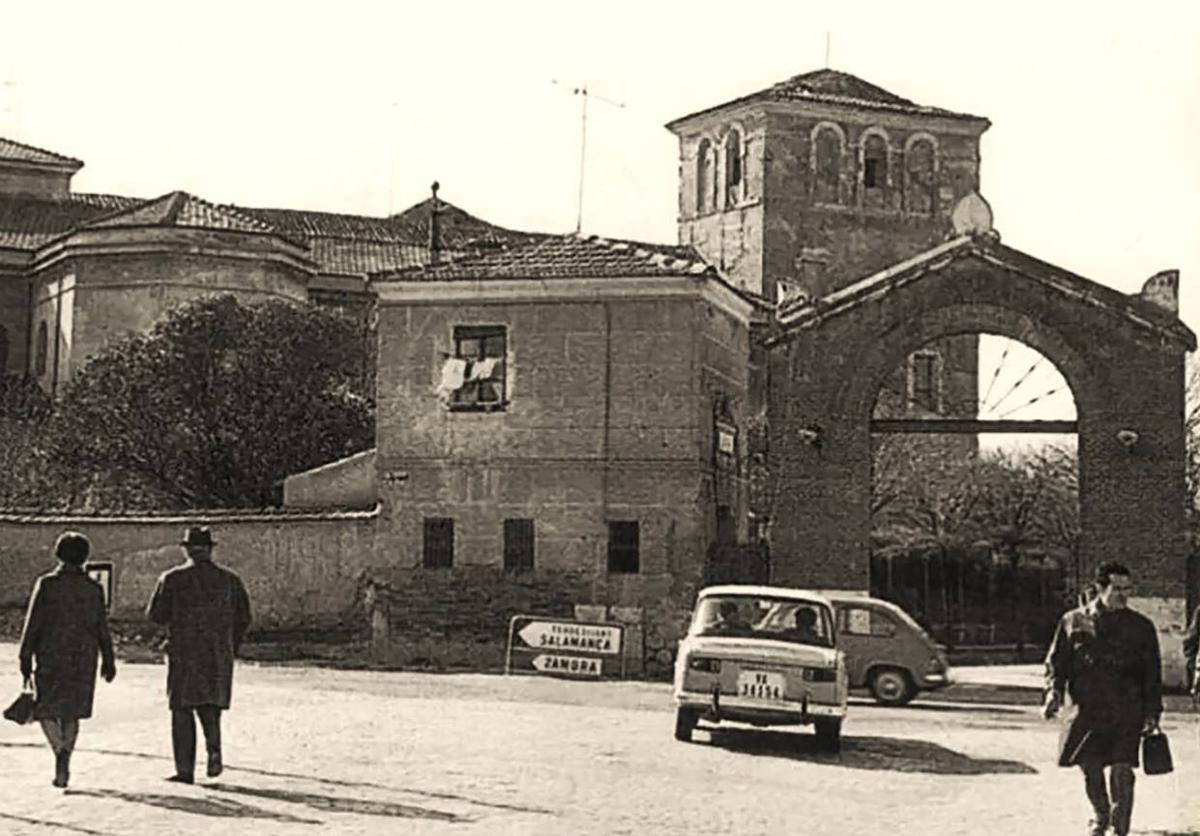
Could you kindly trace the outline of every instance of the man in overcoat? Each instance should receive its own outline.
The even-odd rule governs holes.
[[[1186,664],[1187,678],[1187,684],[1192,694],[1200,701],[1200,671],[1197,671],[1197,658],[1200,651],[1200,606],[1198,606],[1191,617],[1183,643]]]
[[[199,717],[206,741],[208,777],[216,777],[223,769],[220,724],[221,712],[230,707],[234,661],[251,620],[249,599],[241,579],[233,572],[212,562],[212,550],[215,542],[208,527],[190,527],[181,543],[188,560],[160,576],[147,610],[147,618],[167,628],[167,694],[172,716],[172,740],[176,772],[166,780],[184,783],[193,783],[196,754],[195,714]]]
[[[1073,705],[1060,741],[1059,765],[1080,767],[1084,774],[1086,794],[1094,810],[1090,835],[1103,836],[1110,824],[1117,836],[1129,834],[1134,792],[1134,767],[1138,765],[1141,735],[1157,726],[1162,712],[1160,652],[1155,624],[1126,605],[1133,586],[1130,570],[1120,563],[1110,562],[1099,565],[1096,575],[1097,597],[1086,605],[1068,612],[1060,620],[1046,659],[1046,696],[1042,714],[1048,719],[1056,714],[1068,694]],[[1109,769],[1107,787],[1104,769]]]
[[[56,758],[54,787],[68,786],[70,760],[77,738],[80,720],[92,716],[98,654],[101,658],[101,675],[110,683],[116,675],[113,646],[108,625],[103,590],[82,568],[90,552],[90,543],[84,535],[76,532],[64,532],[55,542],[54,553],[59,562],[57,569],[37,578],[32,591],[19,647],[20,672],[26,680],[35,679],[36,699],[33,715],[39,721]]]

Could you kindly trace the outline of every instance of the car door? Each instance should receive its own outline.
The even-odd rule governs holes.
[[[839,641],[846,654],[851,687],[864,687],[867,683],[867,674],[873,663],[880,662],[889,662],[893,654],[890,645],[895,634],[895,622],[885,613],[866,604],[848,603],[838,605]]]

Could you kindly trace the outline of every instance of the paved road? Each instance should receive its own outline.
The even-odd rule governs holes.
[[[52,759],[36,727],[0,726],[0,834],[256,834],[722,834],[996,834],[1082,834],[1086,813],[1079,777],[1052,764],[1056,728],[1037,719],[1031,707],[935,704],[890,710],[855,701],[841,756],[818,753],[805,732],[734,729],[700,732],[692,745],[673,742],[667,686],[641,683],[584,683],[517,677],[348,672],[297,668],[239,666],[233,711],[226,717],[226,772],[218,781],[185,788],[161,781],[171,770],[162,666],[124,665],[115,684],[98,686],[96,717],[84,723],[68,792],[51,788]],[[1200,833],[1200,749],[1192,716],[1171,715],[1168,724],[1180,769],[1169,777],[1139,778],[1135,833]],[[14,646],[0,644],[0,682],[17,683]]]

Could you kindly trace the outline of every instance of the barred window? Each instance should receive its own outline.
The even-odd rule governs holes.
[[[453,566],[454,539],[454,520],[450,518],[424,518],[423,545],[423,567],[428,568],[449,568]]]
[[[535,540],[534,523],[532,519],[514,518],[504,520],[504,570],[511,572],[531,571],[534,567]]]
[[[930,412],[940,412],[940,388],[938,355],[930,350],[913,353],[910,358],[909,393],[909,402],[911,406]]]
[[[608,572],[634,574],[640,572],[639,535],[639,521],[611,521],[607,524],[609,529],[608,546]]]

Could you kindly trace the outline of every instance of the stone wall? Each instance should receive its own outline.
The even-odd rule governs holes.
[[[70,181],[74,172],[39,168],[32,166],[0,162],[0,195],[11,196],[21,196],[45,199],[65,199],[70,193]]]
[[[259,514],[240,512],[218,512],[181,516],[43,516],[0,513],[0,607],[23,607],[35,577],[57,565],[50,553],[57,535],[67,528],[84,532],[92,542],[92,560],[114,562],[113,618],[125,620],[140,619],[160,573],[184,559],[178,542],[185,527],[210,523],[218,543],[213,557],[240,574],[251,597],[256,629],[321,629],[347,625],[365,627],[361,612],[360,585],[364,570],[371,564],[374,550],[374,512],[360,512]]]

